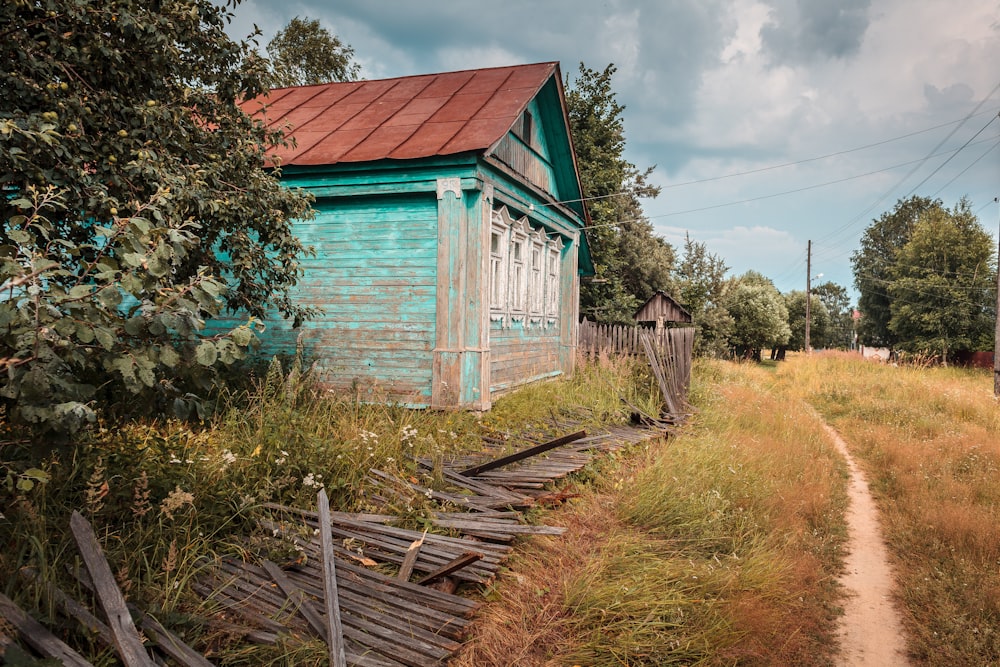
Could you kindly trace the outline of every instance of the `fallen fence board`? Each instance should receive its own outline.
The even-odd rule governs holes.
[[[330,528],[331,519],[328,499],[324,489],[320,489],[317,496],[318,514],[320,525],[320,536],[324,578],[326,617],[328,632],[327,640],[330,650],[330,659],[331,667],[346,667],[346,661],[337,585],[335,561],[332,545],[332,538]]]
[[[16,604],[0,592],[0,616],[16,628],[22,640],[45,657],[58,660],[68,667],[94,667],[86,659],[58,638],[16,605]]]
[[[516,453],[477,465],[460,472],[462,476],[473,477],[483,472],[514,463],[577,440],[587,436],[585,431],[579,431],[521,451]]]
[[[80,552],[94,585],[95,593],[103,608],[113,635],[118,654],[126,667],[148,667],[153,664],[143,645],[132,618],[90,524],[77,510],[71,514],[70,526]]]

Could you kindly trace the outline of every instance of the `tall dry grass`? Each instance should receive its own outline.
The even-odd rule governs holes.
[[[772,374],[757,367],[706,361],[696,366],[693,400],[700,412],[678,438],[650,445],[609,464],[575,503],[547,519],[568,526],[566,537],[532,541],[492,593],[499,603],[490,606],[479,621],[474,639],[454,664],[461,667],[476,665],[828,665],[834,650],[832,636],[838,593],[833,583],[845,534],[842,513],[846,501],[843,466],[816,420],[802,417],[775,388]]]
[[[869,363],[847,355],[815,355],[810,359],[798,358],[781,367],[777,376],[790,393],[803,397],[818,409],[842,435],[867,473],[878,504],[897,575],[912,659],[920,665],[1000,665],[1000,409],[992,392],[992,377],[988,371],[947,368],[899,367]]]

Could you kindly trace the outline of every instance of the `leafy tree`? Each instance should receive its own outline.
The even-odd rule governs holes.
[[[991,348],[996,297],[996,279],[993,240],[981,227],[967,200],[963,199],[951,211],[933,207],[921,213],[905,246],[897,254],[890,291],[892,299],[890,329],[898,337],[900,348],[914,352],[935,352],[946,364],[951,351]]]
[[[728,341],[734,321],[723,304],[728,283],[726,276],[728,268],[720,257],[708,252],[706,244],[693,241],[686,235],[682,254],[674,278],[674,291],[678,300],[690,313],[697,331],[694,353],[703,356],[723,356],[728,349]]]
[[[611,64],[601,73],[580,64],[578,76],[571,86],[567,80],[567,108],[584,194],[590,200],[588,204],[593,226],[587,234],[595,267],[595,276],[581,287],[581,312],[601,321],[612,322],[631,322],[638,305],[658,290],[669,288],[674,256],[673,247],[653,233],[652,225],[642,216],[641,199],[657,196],[660,190],[647,182],[653,167],[641,171],[624,158],[625,140],[622,114],[625,108],[616,101],[611,80],[616,68]]]
[[[806,296],[804,290],[794,290],[783,295],[788,315],[788,322],[790,330],[790,336],[785,347],[792,350],[805,350],[805,312]],[[810,347],[815,348],[822,348],[827,346],[830,324],[830,316],[825,306],[817,294],[811,294],[810,299]]]
[[[325,83],[333,81],[351,81],[359,79],[360,66],[353,61],[354,49],[322,27],[317,19],[303,19],[296,16],[267,44],[267,52],[271,60],[275,87],[284,87]]]
[[[824,346],[841,349],[849,349],[853,341],[853,310],[850,305],[850,298],[846,288],[830,281],[812,287],[812,291],[821,301],[829,317],[829,329]]]
[[[860,247],[852,256],[852,261],[855,285],[859,292],[858,307],[862,315],[859,326],[859,338],[864,344],[879,347],[893,347],[899,339],[890,327],[892,299],[889,290],[896,254],[908,241],[918,218],[923,212],[933,209],[943,210],[942,201],[914,196],[904,200],[899,200],[892,211],[884,213],[867,228],[861,238]]]
[[[757,272],[750,271],[735,280],[727,292],[724,304],[733,319],[733,328],[730,337],[730,343],[737,355],[744,358],[760,361],[762,349],[786,344],[791,334],[788,322],[788,312],[783,298],[771,281]]]
[[[131,395],[130,410],[172,406],[182,415],[192,406],[194,393],[209,386],[216,366],[240,358],[254,337],[248,325],[207,337],[203,323],[226,307],[260,317],[272,306],[289,318],[309,315],[287,294],[300,272],[297,258],[304,248],[291,232],[290,220],[308,215],[308,200],[280,185],[276,172],[265,170],[265,152],[283,138],[240,112],[238,100],[264,92],[268,70],[249,42],[234,43],[224,32],[229,12],[210,0],[106,0],[96,3],[67,0],[14,0],[0,5],[0,48],[0,184],[4,225],[0,235],[0,394],[8,418],[67,431],[80,427],[110,400]]]

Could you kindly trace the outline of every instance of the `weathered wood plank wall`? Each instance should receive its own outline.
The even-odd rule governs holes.
[[[376,384],[390,399],[405,403],[430,403],[431,370],[436,328],[437,234],[437,202],[430,194],[387,197],[378,203],[366,198],[319,201],[315,219],[296,222],[295,230],[305,244],[313,246],[317,254],[303,259],[304,278],[295,291],[299,304],[321,307],[326,313],[303,325],[301,331],[306,353],[316,362],[320,380],[333,388],[348,388],[360,380],[362,385]],[[296,332],[285,322],[271,322],[264,338],[264,354],[293,349]]]
[[[646,335],[652,343],[659,363],[664,370],[672,399],[677,401],[678,405],[685,403],[690,383],[695,328],[691,327],[665,329],[658,331],[648,328],[600,324],[584,320],[578,326],[578,350],[584,357],[595,358],[604,355],[611,355],[647,356],[641,338]]]

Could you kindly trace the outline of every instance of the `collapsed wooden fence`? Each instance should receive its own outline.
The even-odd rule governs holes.
[[[647,358],[663,395],[666,413],[677,418],[687,412],[687,396],[690,385],[692,353],[695,329],[691,327],[656,329],[633,326],[598,324],[585,319],[578,326],[578,352],[591,360],[603,356],[638,356]]]
[[[532,446],[511,451],[512,442],[485,437],[481,453],[444,459],[416,459],[416,469],[403,477],[371,468],[367,481],[367,498],[388,512],[426,497],[436,506],[423,530],[406,529],[396,514],[358,514],[330,511],[325,492],[319,491],[316,511],[268,503],[253,541],[246,536],[244,556],[204,560],[190,586],[204,601],[202,622],[210,629],[246,643],[308,642],[317,639],[328,643],[330,665],[360,667],[427,667],[444,664],[459,648],[479,602],[455,593],[457,584],[487,585],[499,572],[519,536],[561,534],[564,528],[526,523],[524,512],[534,507],[556,504],[574,495],[569,489],[553,489],[552,484],[585,467],[595,456],[662,436],[663,430],[619,425],[591,435],[569,422],[556,428],[577,427],[568,434],[541,442],[525,437]],[[147,613],[124,600],[88,521],[75,512],[70,524],[87,570],[76,577],[95,599],[97,615],[50,583],[46,587],[61,612],[95,634],[128,667],[176,664],[185,667],[210,667],[212,662]],[[30,665],[32,658],[16,644],[18,639],[38,655],[75,667],[93,667],[86,658],[0,593],[0,663],[13,662],[19,653]],[[287,552],[290,545],[305,557],[279,566],[268,555]],[[30,580],[38,574],[25,568],[21,574]]]

